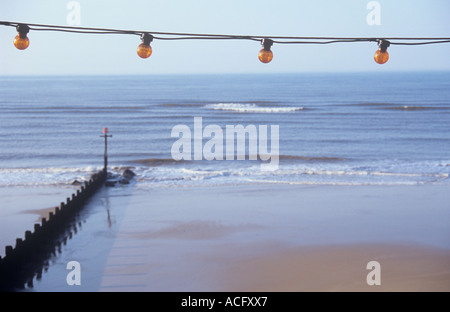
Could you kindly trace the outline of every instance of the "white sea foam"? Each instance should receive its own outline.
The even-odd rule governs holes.
[[[287,113],[291,112],[300,111],[304,109],[303,107],[271,107],[259,106],[255,104],[230,103],[229,103],[219,103],[215,104],[209,104],[204,107],[209,109],[227,111],[245,113]]]
[[[360,186],[364,185],[383,186],[406,185],[416,185],[417,183],[412,181],[408,182],[407,181],[399,182],[344,182],[322,181],[288,181],[268,180],[248,179],[248,182],[263,184],[276,184],[299,185],[317,185],[315,186],[324,185],[347,186]]]
[[[213,168],[207,163],[190,163],[185,165],[177,165],[169,164],[162,166],[139,166],[134,168],[138,185],[161,187],[204,185],[220,185],[258,183],[290,184],[307,185],[396,185],[400,184],[405,185],[444,182],[449,182],[449,173],[440,171],[433,171],[440,166],[430,164],[427,170],[422,166],[410,168],[404,171],[390,171],[378,167],[361,169],[343,165],[326,164],[308,165],[303,164],[289,165],[281,165],[279,169],[272,172],[261,171],[258,165],[239,165],[235,162],[232,167],[228,162],[226,167],[216,163]],[[101,169],[100,167],[63,168],[0,168],[0,187],[11,186],[71,185],[74,180],[81,182],[88,180],[91,174]],[[109,170],[114,171],[114,167]]]
[[[262,183],[305,185],[413,185],[448,181],[449,173],[429,172],[397,172],[383,171],[378,168],[363,170],[355,170],[350,167],[334,166],[329,167],[296,165],[282,166],[277,170],[270,172],[261,171],[258,166],[233,166],[208,168],[201,166],[192,167],[188,165],[180,167],[174,166],[148,168],[146,169],[136,168],[141,185],[152,187],[205,185],[203,186],[237,184]]]
[[[35,186],[58,185],[71,185],[76,180],[80,182],[87,181],[93,173],[97,172],[100,168],[89,166],[88,167],[78,168],[62,168],[57,167],[41,168],[0,168],[0,187],[11,186]]]

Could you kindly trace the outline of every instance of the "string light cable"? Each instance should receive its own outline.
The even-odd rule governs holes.
[[[151,57],[152,49],[150,45],[153,40],[247,40],[260,42],[263,48],[259,51],[258,58],[263,63],[268,63],[272,61],[274,55],[270,48],[275,44],[315,44],[320,45],[340,43],[369,42],[374,42],[378,44],[378,48],[374,55],[374,60],[379,64],[384,64],[389,60],[388,47],[395,45],[422,45],[450,43],[450,38],[421,38],[399,37],[383,38],[327,37],[306,37],[284,36],[264,36],[242,35],[212,34],[186,33],[160,32],[129,30],[67,26],[49,25],[0,21],[0,25],[8,26],[16,28],[18,34],[14,39],[14,44],[17,49],[22,50],[28,48],[30,41],[27,35],[32,31],[48,31],[87,34],[135,35],[140,36],[141,42],[138,46],[137,51],[138,57],[145,58]]]

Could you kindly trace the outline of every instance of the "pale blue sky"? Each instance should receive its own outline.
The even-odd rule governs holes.
[[[390,59],[386,65],[378,65],[373,60],[373,55],[377,47],[375,43],[342,43],[330,45],[273,45],[274,59],[269,65],[258,62],[257,55],[261,47],[258,42],[244,41],[160,41],[156,40],[152,43],[153,53],[149,59],[140,59],[135,52],[140,40],[136,35],[89,35],[33,31],[29,34],[30,46],[27,50],[19,51],[12,44],[16,31],[11,27],[0,26],[0,75],[93,74],[153,74],[200,73],[256,73],[279,72],[427,70],[450,69],[450,44],[419,46],[393,46],[389,47]],[[171,32],[213,33],[247,35],[374,37],[450,37],[450,0],[379,0],[381,7],[381,25],[369,26],[366,21],[368,0],[269,0],[125,0],[117,1],[79,0],[80,6],[81,26]],[[0,0],[0,20],[8,21],[60,25],[67,25],[66,18],[70,12],[66,7],[70,0]]]

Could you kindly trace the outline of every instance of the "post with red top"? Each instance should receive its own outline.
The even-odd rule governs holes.
[[[99,137],[104,137],[105,141],[104,159],[104,167],[103,171],[104,171],[106,175],[107,171],[107,139],[108,137],[112,137],[112,135],[108,135],[109,129],[107,128],[103,128],[103,135]]]

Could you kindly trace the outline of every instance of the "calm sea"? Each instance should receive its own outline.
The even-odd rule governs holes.
[[[113,137],[108,140],[109,171],[117,172],[126,167],[132,167],[137,174],[136,183],[143,187],[158,187],[263,183],[277,183],[325,185],[372,185],[450,183],[450,72],[386,73],[231,75],[215,75],[59,77],[0,77],[0,187],[71,184],[75,180],[85,180],[103,165],[104,140],[100,136],[105,126]],[[248,160],[248,141],[246,160],[206,160],[174,161],[170,150],[179,137],[171,137],[172,129],[179,124],[194,130],[194,117],[202,117],[203,127],[217,124],[225,133],[227,125],[279,126],[279,165],[277,171],[261,171],[261,160]],[[209,138],[203,138],[203,144],[208,143]]]

